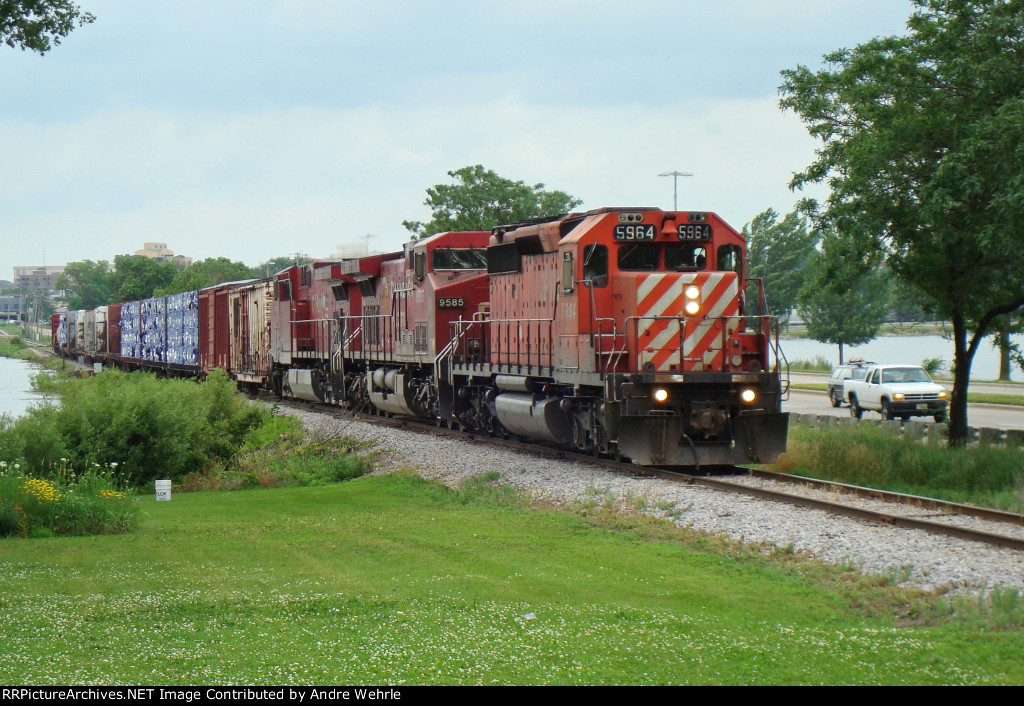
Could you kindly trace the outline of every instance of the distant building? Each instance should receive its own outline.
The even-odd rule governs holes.
[[[134,255],[146,257],[162,263],[167,262],[188,266],[192,263],[192,258],[179,255],[175,255],[173,251],[168,248],[166,243],[146,242],[142,249],[135,251]]]
[[[0,321],[16,321],[20,320],[23,307],[23,303],[24,297],[17,295],[0,295]]]
[[[14,267],[14,286],[27,288],[37,291],[56,291],[56,282],[65,269],[64,265],[59,266],[36,266]]]

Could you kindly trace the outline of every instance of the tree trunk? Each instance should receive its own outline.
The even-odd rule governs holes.
[[[841,341],[838,345],[839,349],[839,365],[842,365],[844,361],[843,348],[843,344]]]
[[[1011,371],[1010,362],[1010,333],[1008,323],[1001,327],[996,338],[998,343],[1000,357],[998,381],[1010,381],[1010,375]]]
[[[949,425],[948,429],[949,443],[950,447],[964,447],[967,443],[967,394],[969,382],[969,376],[972,360],[972,351],[968,349],[966,323],[963,316],[957,312],[952,318],[955,351],[953,365],[954,385],[950,401],[948,419]]]

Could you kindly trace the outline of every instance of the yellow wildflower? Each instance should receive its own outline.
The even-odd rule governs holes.
[[[26,492],[44,501],[55,502],[60,499],[61,495],[56,488],[51,482],[39,479],[28,479],[21,487],[21,491]]]

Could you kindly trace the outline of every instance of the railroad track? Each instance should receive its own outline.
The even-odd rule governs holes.
[[[409,419],[356,414],[339,408],[319,406],[288,400],[283,405],[293,404],[341,418],[385,425],[433,435],[439,434],[511,449],[589,463],[636,476],[653,477],[820,510],[872,523],[923,531],[1018,550],[1024,550],[1024,515],[923,497],[743,467],[729,467],[723,475],[700,475],[682,472],[672,468],[645,467],[581,454],[536,443],[500,439],[473,432],[443,428]]]

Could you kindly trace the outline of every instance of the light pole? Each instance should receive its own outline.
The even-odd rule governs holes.
[[[678,210],[677,197],[677,187],[678,177],[691,177],[694,175],[688,172],[671,171],[658,174],[659,177],[666,177],[670,176],[673,177],[673,209],[674,211]]]

